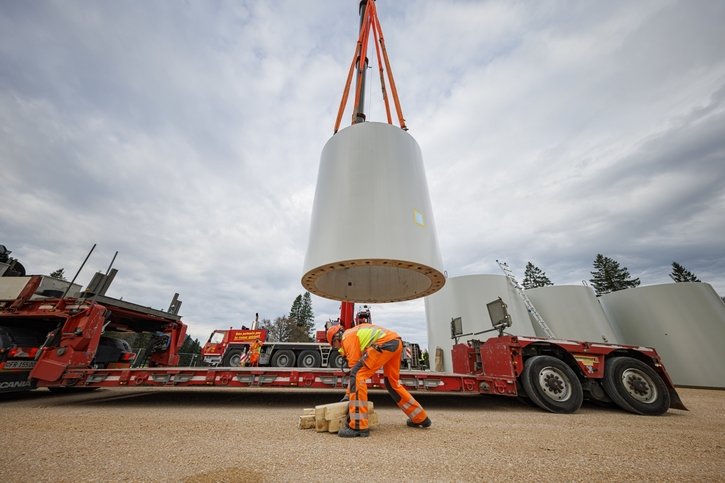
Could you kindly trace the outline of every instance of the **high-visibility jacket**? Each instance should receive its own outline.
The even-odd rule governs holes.
[[[400,336],[394,331],[370,324],[362,324],[345,331],[343,334],[340,353],[345,356],[350,367],[353,367],[370,347],[374,348],[387,342],[400,338]]]
[[[259,355],[261,351],[261,343],[257,343],[255,340],[250,346],[249,351],[250,355]]]

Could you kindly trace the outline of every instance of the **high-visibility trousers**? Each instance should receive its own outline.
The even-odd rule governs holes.
[[[252,353],[250,356],[249,360],[250,362],[250,366],[254,366],[254,367],[258,366],[258,362],[260,357],[260,354],[256,353]]]
[[[363,430],[368,429],[368,404],[366,380],[381,368],[383,369],[386,389],[397,405],[414,423],[421,423],[427,418],[427,414],[421,406],[401,384],[399,379],[402,348],[402,342],[399,338],[383,343],[380,351],[369,347],[358,363],[352,368],[349,392],[349,427],[356,430]]]

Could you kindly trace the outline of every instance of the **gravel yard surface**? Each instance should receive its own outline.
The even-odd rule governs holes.
[[[176,389],[106,389],[76,394],[52,394],[44,390],[0,398],[0,422],[5,436],[0,454],[0,478],[6,482],[73,481],[186,481],[190,482],[335,481],[725,481],[725,390],[682,389],[678,391],[689,412],[672,410],[660,417],[639,416],[586,403],[582,409],[573,415],[550,414],[505,397],[461,397],[445,395],[416,394],[434,422],[430,429],[407,428],[404,416],[383,391],[370,393],[381,422],[368,438],[342,439],[333,434],[297,429],[296,423],[304,408],[337,401],[341,395],[335,391]]]

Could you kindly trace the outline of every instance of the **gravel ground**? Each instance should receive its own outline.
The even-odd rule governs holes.
[[[462,397],[424,394],[417,397],[434,422],[430,429],[407,428],[404,415],[383,392],[371,393],[381,424],[367,439],[346,440],[331,434],[297,429],[296,424],[303,408],[339,400],[338,392],[190,389],[113,389],[68,395],[52,394],[44,390],[0,398],[0,419],[5,435],[0,455],[0,477],[7,482],[72,481],[182,481],[194,482],[317,481],[508,481],[725,481],[725,390],[679,389],[681,397],[690,412],[673,410],[660,417],[639,416],[587,404],[575,415],[553,415],[504,397]]]

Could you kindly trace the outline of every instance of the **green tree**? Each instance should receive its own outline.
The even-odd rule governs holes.
[[[284,342],[290,340],[291,325],[294,324],[288,317],[278,317],[273,321],[266,319],[260,320],[259,328],[267,331],[267,341],[274,342]]]
[[[682,282],[701,282],[696,276],[679,263],[673,261],[672,266],[672,271],[669,276],[677,283]]]
[[[313,333],[314,329],[314,316],[311,303],[311,297],[308,291],[302,295],[298,295],[293,302],[288,318],[292,324],[290,328],[289,341],[294,342],[310,342],[314,341]]]
[[[64,276],[64,268],[60,268],[50,273],[50,277],[60,280],[65,281],[66,279]]]
[[[553,285],[553,284],[543,271],[529,261],[526,266],[525,271],[523,282],[523,288],[528,289],[546,286]]]
[[[193,339],[187,334],[184,341],[179,351],[180,359],[179,366],[187,366],[196,365],[199,363],[201,351],[201,345],[198,339]]]
[[[595,271],[590,272],[593,277],[590,280],[597,296],[625,289],[639,286],[640,282],[639,278],[631,279],[627,267],[620,267],[620,264],[614,259],[598,254],[595,259],[593,265]]]
[[[289,313],[289,317],[288,318],[296,321],[298,316],[299,315],[301,311],[302,301],[302,295],[300,294],[294,300]]]
[[[198,339],[192,339],[190,335],[186,335],[184,342],[181,347],[179,351],[181,353],[187,353],[196,354],[200,353],[201,349],[201,345]]]

